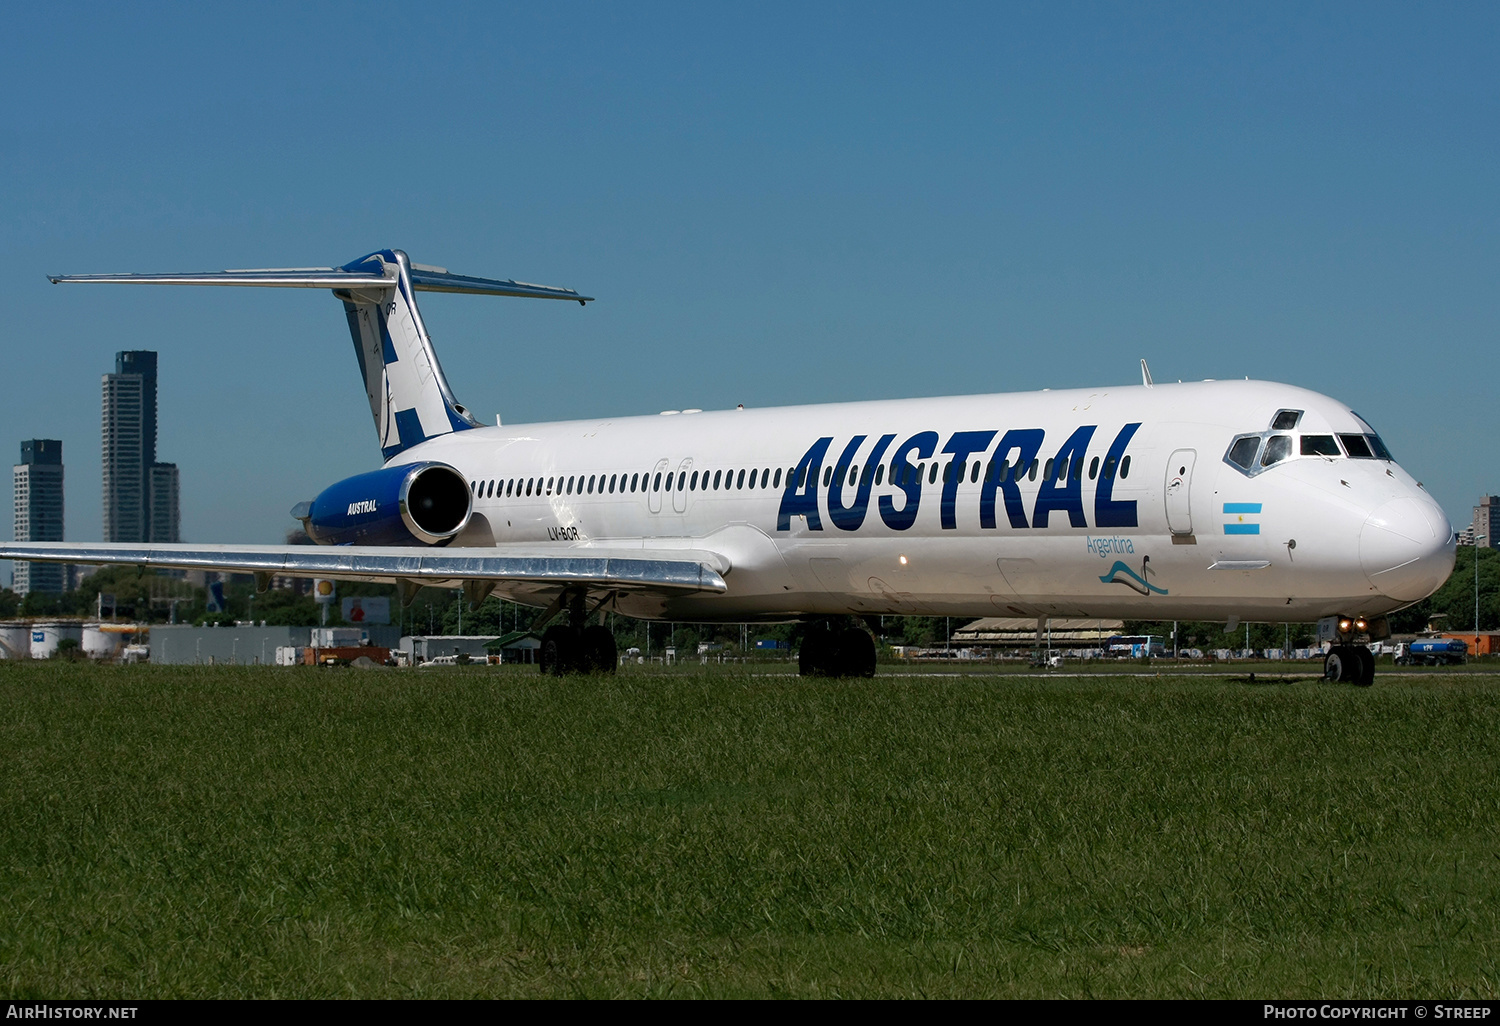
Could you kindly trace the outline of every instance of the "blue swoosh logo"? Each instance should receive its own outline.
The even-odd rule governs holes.
[[[1170,593],[1165,589],[1152,585],[1121,561],[1116,561],[1109,572],[1099,578],[1102,583],[1118,583],[1123,584],[1144,595],[1153,593],[1163,595]]]

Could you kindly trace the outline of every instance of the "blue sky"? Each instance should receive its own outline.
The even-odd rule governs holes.
[[[592,306],[428,295],[422,308],[455,391],[480,417],[523,421],[717,407],[1132,383],[1145,356],[1158,380],[1250,376],[1303,384],[1345,400],[1368,417],[1462,527],[1480,493],[1500,490],[1495,426],[1499,13],[1487,5],[545,5],[25,5],[9,10],[0,52],[0,260],[9,311],[0,440],[17,457],[21,438],[61,437],[68,471],[68,537],[100,537],[99,380],[120,348],[161,352],[161,458],[181,465],[186,540],[277,542],[293,503],[378,462],[378,448],[339,306],[326,292],[52,287],[45,273],[332,264],[387,246],[460,272],[572,286],[600,299]]]

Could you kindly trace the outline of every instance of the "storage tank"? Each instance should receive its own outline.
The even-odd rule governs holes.
[[[131,629],[116,625],[93,623],[83,625],[82,642],[82,649],[85,655],[94,659],[108,660],[116,658],[124,646]]]
[[[31,624],[30,654],[32,659],[48,659],[57,653],[60,642],[66,639],[82,644],[83,628],[81,622],[63,622],[39,622]]]
[[[0,623],[0,659],[30,659],[31,626],[26,623]]]

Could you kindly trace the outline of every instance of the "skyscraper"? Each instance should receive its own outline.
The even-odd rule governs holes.
[[[17,541],[64,541],[64,475],[61,440],[34,439],[21,442],[21,462],[13,467],[14,495],[14,536]],[[61,564],[17,562],[14,567],[14,591],[23,596],[32,591],[62,593],[66,588],[66,568]]]
[[[103,376],[102,431],[104,540],[114,542],[175,542],[180,539],[178,475],[176,465],[156,462],[157,422],[157,353],[150,351],[124,351],[117,353],[115,373]]]

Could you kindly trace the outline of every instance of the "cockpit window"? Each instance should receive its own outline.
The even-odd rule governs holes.
[[[1272,422],[1271,427],[1272,431],[1287,431],[1295,429],[1303,412],[1299,410],[1282,410],[1277,413]]]
[[[1301,439],[1301,455],[1308,455],[1336,457],[1343,455],[1332,435],[1303,435]]]
[[[1259,435],[1240,436],[1234,440],[1225,457],[1227,461],[1243,470],[1248,471],[1255,465],[1255,459],[1260,447],[1261,439]]]
[[[1292,440],[1290,435],[1277,434],[1268,437],[1261,461],[1261,467],[1268,467],[1289,457],[1292,453]]]
[[[1394,457],[1377,434],[1371,434],[1366,437],[1377,459],[1394,461]]]
[[[1371,459],[1375,458],[1364,436],[1356,434],[1347,434],[1338,436],[1350,458]]]

